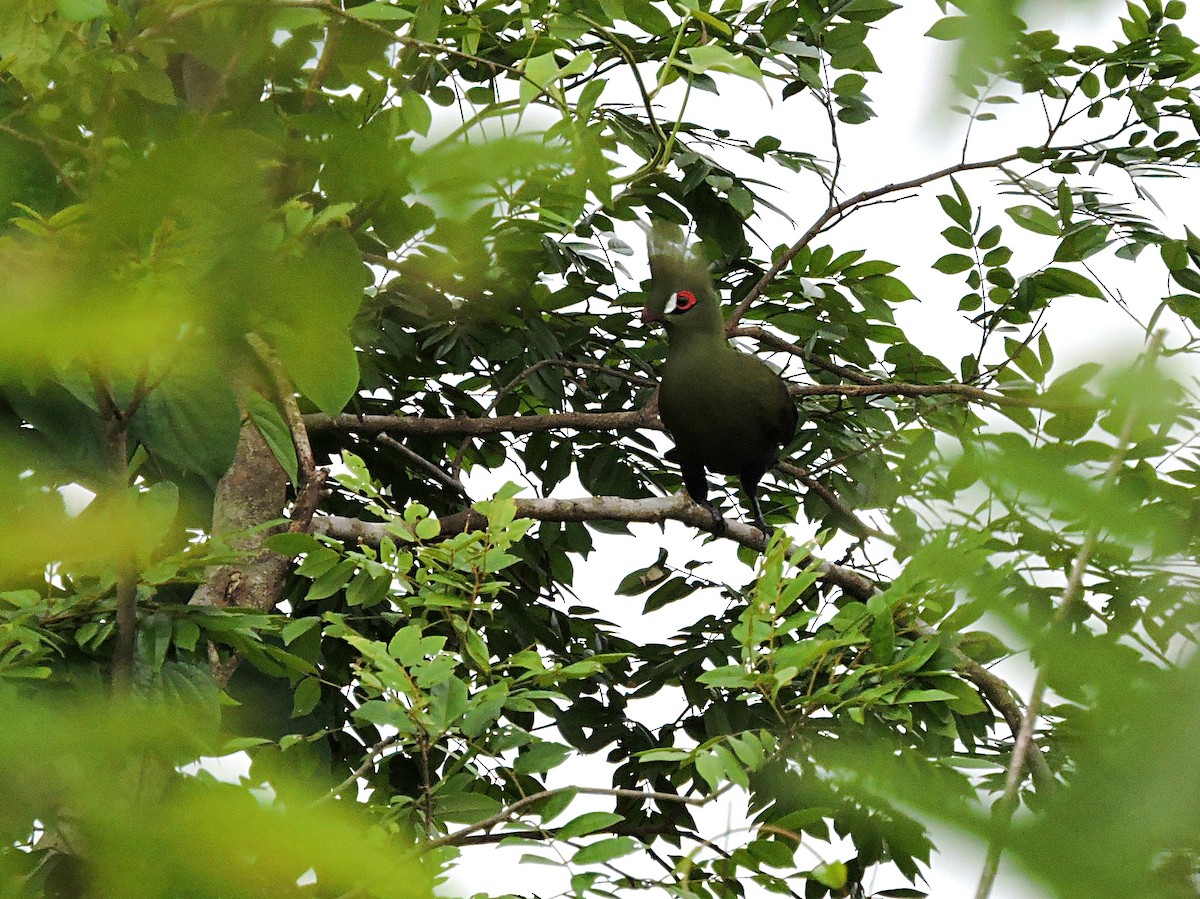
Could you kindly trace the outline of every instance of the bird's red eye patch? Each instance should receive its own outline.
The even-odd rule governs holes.
[[[666,311],[673,314],[685,312],[694,307],[697,301],[695,296],[692,292],[685,290],[680,290],[673,295]]]

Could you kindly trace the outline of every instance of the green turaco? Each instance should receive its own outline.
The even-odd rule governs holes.
[[[757,494],[760,478],[777,460],[782,447],[792,440],[796,430],[797,412],[781,376],[756,357],[739,352],[726,339],[719,295],[713,287],[708,264],[683,243],[682,233],[658,223],[650,232],[648,241],[651,279],[642,322],[664,324],[670,346],[662,369],[659,402],[659,414],[676,447],[667,457],[679,463],[688,495],[712,514],[715,532],[722,533],[726,524],[708,497],[707,471],[738,476],[752,512],[754,525],[766,532]]]

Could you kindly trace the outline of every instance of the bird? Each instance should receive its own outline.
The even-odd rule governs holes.
[[[709,266],[694,247],[688,247],[679,228],[659,222],[648,231],[648,252],[651,274],[641,318],[644,325],[663,324],[668,340],[668,352],[661,370],[658,406],[660,418],[676,447],[665,456],[679,464],[688,496],[712,515],[714,534],[724,534],[726,524],[716,506],[708,500],[708,472],[738,476],[755,524],[767,536],[770,532],[761,513],[758,497],[758,483],[796,433],[798,414],[783,378],[762,360],[731,347],[725,335],[720,296],[714,287]]]

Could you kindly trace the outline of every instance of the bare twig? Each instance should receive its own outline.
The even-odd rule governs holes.
[[[402,740],[402,735],[397,734],[382,740],[370,747],[364,760],[348,777],[312,803],[317,805],[330,800],[356,785],[358,779],[374,768],[384,752]]]
[[[997,158],[969,163],[958,163],[912,179],[861,192],[838,203],[831,204],[813,223],[806,232],[781,255],[741,301],[726,322],[727,333],[736,328],[741,319],[766,288],[785,267],[833,220],[840,220],[865,203],[893,193],[912,189],[960,172],[995,167],[1019,158],[1019,154],[1013,153]]]
[[[895,538],[869,525],[858,517],[856,513],[844,504],[835,492],[815,478],[808,469],[788,462],[779,462],[774,467],[795,478],[816,494],[834,511],[846,518],[861,536],[879,539],[891,544],[895,544]]]
[[[868,385],[878,383],[876,379],[855,370],[837,364],[823,357],[813,354],[780,336],[758,326],[744,326],[727,330],[727,337],[749,337],[775,350],[795,355],[807,362],[854,383]]]
[[[470,501],[470,497],[461,481],[447,473],[433,463],[385,433],[380,433],[376,439],[376,443],[394,450],[406,458],[416,467],[425,472],[440,484],[449,488]]]

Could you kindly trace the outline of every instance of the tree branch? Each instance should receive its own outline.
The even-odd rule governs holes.
[[[578,522],[601,519],[648,523],[676,520],[695,528],[712,532],[712,518],[709,512],[691,501],[684,491],[672,496],[638,500],[604,496],[575,499],[541,499],[519,498],[515,499],[517,516],[543,521]],[[978,688],[983,696],[1002,717],[1015,735],[1020,732],[1021,712],[1007,683],[964,654],[958,651],[959,671]],[[789,559],[796,565],[814,565],[819,580],[864,603],[880,592],[880,587],[870,579],[847,567],[815,558],[803,547],[793,547]],[[378,546],[385,534],[395,540],[398,535],[388,531],[385,524],[338,516],[322,516],[313,520],[313,531],[344,541]],[[486,517],[472,509],[438,519],[441,530],[435,539],[486,526]],[[727,521],[724,537],[758,552],[765,551],[767,539],[758,529],[739,521]],[[1050,783],[1053,778],[1040,753],[1034,753],[1029,763],[1039,783]]]
[[[795,355],[812,364],[852,382],[865,385],[877,384],[877,380],[863,373],[837,364],[823,357],[813,354],[791,342],[759,326],[745,326],[727,329],[727,337],[750,337],[778,351],[785,352]]]
[[[955,654],[958,661],[957,670],[978,689],[985,699],[1003,718],[1014,736],[1020,733],[1023,716],[1022,710],[1009,684],[957,648]],[[1034,752],[1028,755],[1026,764],[1039,790],[1048,789],[1056,783],[1042,753]]]
[[[300,477],[303,484],[310,477],[315,469],[315,461],[305,424],[304,418],[300,412],[291,381],[282,365],[269,345],[258,334],[250,333],[245,336],[247,342],[269,374],[277,397],[283,409],[285,419],[288,425],[296,452]]]
[[[295,485],[296,498],[291,511],[289,529],[293,533],[307,531],[313,515],[325,493],[326,471],[317,468],[306,425],[295,396],[295,391],[287,372],[270,346],[258,334],[248,333],[245,339],[269,373],[278,399],[283,409],[297,456],[299,483]]]
[[[830,509],[845,517],[858,532],[859,536],[875,538],[894,545],[895,538],[871,526],[859,518],[856,513],[843,503],[835,492],[815,478],[808,469],[788,462],[779,462],[773,467],[795,478],[820,497]]]
[[[323,414],[305,414],[304,420],[309,432],[348,431],[368,435],[387,433],[394,437],[414,435],[441,436],[483,436],[495,434],[527,434],[557,430],[602,431],[616,430],[663,429],[655,413],[648,408],[619,412],[566,412],[543,415],[517,415],[475,418],[431,418],[396,415],[361,415],[343,414],[331,417]]]
[[[631,499],[607,496],[592,496],[575,499],[516,498],[516,516],[542,521],[583,522],[602,519],[642,523],[661,523],[674,520],[711,533],[713,520],[709,511],[691,501],[684,491],[671,496],[646,499]],[[385,524],[338,516],[322,516],[314,519],[313,530],[340,540],[378,546],[385,534],[395,540],[397,535],[388,531]],[[819,577],[859,599],[868,600],[878,589],[873,582],[850,569],[821,560],[816,562]],[[472,509],[439,518],[440,532],[434,539],[486,526],[486,517]],[[736,520],[726,520],[725,538],[759,552],[765,551],[767,539],[758,528]],[[793,550],[793,562],[810,565],[813,560],[803,548]]]
[[[108,383],[98,375],[92,374],[92,384],[104,429],[109,501],[127,520],[133,513],[129,493],[128,431],[130,422],[149,391],[145,377],[138,378],[127,408],[120,408]],[[132,547],[123,548],[117,563],[116,596],[116,642],[111,661],[113,693],[126,694],[131,687],[136,647],[137,623],[137,594],[138,572]]]
[[[379,445],[387,447],[399,453],[417,468],[426,473],[436,481],[459,494],[470,502],[471,498],[460,480],[447,473],[433,463],[409,448],[386,433],[380,433],[374,441]]]

